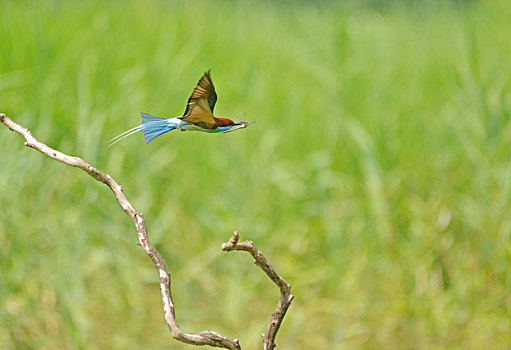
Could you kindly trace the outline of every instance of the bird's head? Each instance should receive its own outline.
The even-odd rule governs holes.
[[[227,118],[216,118],[217,120],[218,126],[217,126],[221,131],[225,133],[234,131],[238,129],[245,128],[252,123],[248,122],[240,121],[239,122],[235,122]]]
[[[232,126],[234,123],[235,122],[227,118],[216,118],[217,120],[218,127],[225,127]]]

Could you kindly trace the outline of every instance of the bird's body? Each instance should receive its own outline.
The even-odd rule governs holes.
[[[203,75],[188,100],[186,108],[183,116],[168,118],[154,116],[145,113],[141,113],[142,124],[127,131],[110,140],[110,146],[135,133],[142,131],[144,135],[144,140],[147,143],[166,132],[177,129],[183,131],[198,131],[210,133],[229,132],[246,127],[251,123],[247,122],[235,122],[227,118],[218,118],[213,115],[213,112],[217,97],[210,75],[209,71]]]

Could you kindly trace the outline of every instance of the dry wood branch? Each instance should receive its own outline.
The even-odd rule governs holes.
[[[237,232],[234,232],[229,241],[222,245],[222,249],[227,252],[235,250],[246,251],[252,255],[254,259],[254,263],[262,269],[275,284],[279,287],[281,295],[279,302],[272,316],[267,332],[262,335],[263,339],[263,350],[271,350],[276,347],[275,340],[276,335],[281,325],[287,311],[294,297],[290,292],[291,287],[276,271],[268,262],[260,250],[255,245],[252,241],[239,241],[239,236]]]
[[[160,287],[164,311],[164,315],[172,336],[176,339],[182,342],[195,345],[206,345],[229,349],[241,349],[238,339],[230,339],[222,336],[212,331],[206,331],[196,334],[183,332],[178,325],[175,316],[175,311],[172,299],[170,284],[171,284],[171,276],[161,255],[151,243],[147,235],[145,223],[142,213],[138,212],[128,200],[123,191],[121,186],[109,175],[103,173],[80,158],[67,155],[54,149],[39,141],[33,136],[30,130],[14,122],[4,114],[0,114],[0,121],[4,124],[11,130],[20,134],[26,139],[25,145],[39,151],[47,156],[65,164],[82,169],[95,179],[107,185],[113,192],[122,208],[133,220],[137,233],[139,243],[153,262],[158,272],[160,281]]]

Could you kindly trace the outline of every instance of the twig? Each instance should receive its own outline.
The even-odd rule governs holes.
[[[247,251],[254,257],[254,263],[262,269],[275,284],[279,287],[281,295],[279,302],[272,316],[266,333],[262,334],[263,340],[263,350],[272,350],[276,347],[275,340],[276,335],[281,325],[287,311],[294,297],[290,292],[291,287],[276,271],[268,262],[260,250],[255,245],[252,241],[243,241],[239,242],[239,235],[235,231],[227,243],[222,244],[222,250],[229,252],[234,250]]]
[[[133,220],[137,233],[139,243],[153,262],[158,272],[160,281],[160,287],[162,298],[164,311],[164,315],[172,336],[179,341],[189,344],[198,345],[206,345],[229,349],[241,349],[238,339],[230,339],[212,331],[206,331],[196,334],[183,332],[178,325],[175,316],[175,311],[172,299],[170,284],[171,284],[171,276],[161,255],[151,243],[148,237],[144,220],[142,213],[139,213],[128,200],[123,191],[121,186],[109,175],[103,173],[80,158],[67,155],[54,149],[39,141],[33,136],[30,130],[14,122],[4,114],[0,114],[0,121],[7,126],[11,130],[20,134],[26,139],[25,145],[39,151],[49,157],[68,165],[80,168],[86,172],[95,179],[107,185],[113,192],[122,208]]]

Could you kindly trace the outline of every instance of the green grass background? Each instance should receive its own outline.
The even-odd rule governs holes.
[[[504,1],[379,3],[336,2],[132,1],[4,1],[0,5],[0,111],[32,130],[38,139],[68,154],[77,155],[115,177],[137,209],[145,214],[150,238],[169,264],[178,320],[184,330],[194,332],[210,329],[240,340],[245,350],[258,347],[280,293],[244,253],[223,253],[219,247],[236,230],[256,244],[291,285],[295,298],[276,340],[280,349],[509,349],[511,342],[511,24],[511,3]],[[191,349],[172,339],[163,318],[157,274],[152,264],[137,243],[132,221],[123,213],[109,189],[78,170],[55,162],[23,146],[23,138],[0,126],[0,349]],[[108,149],[105,141],[138,123],[140,111],[168,117],[180,115],[197,80],[210,67],[219,97],[215,114],[258,123],[236,133],[215,135],[171,132],[146,146],[137,134]]]

